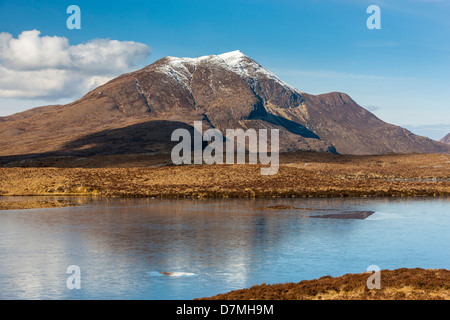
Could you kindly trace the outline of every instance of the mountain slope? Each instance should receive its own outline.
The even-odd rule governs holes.
[[[239,51],[229,53],[195,58],[165,57],[140,70],[122,75],[90,92],[82,98],[70,104],[37,108],[7,117],[0,118],[0,156],[23,154],[100,154],[162,152],[170,151],[173,145],[170,140],[170,130],[183,126],[192,130],[193,121],[203,120],[204,129],[217,128],[223,132],[227,129],[276,128],[280,130],[280,147],[281,151],[308,150],[356,154],[374,154],[394,152],[406,153],[413,152],[450,152],[450,146],[415,135],[405,129],[385,123],[358,105],[344,93],[332,93],[315,96],[303,93],[288,85],[262,66]],[[127,141],[125,149],[115,148],[121,141]],[[108,140],[112,135],[116,144]]]
[[[450,133],[445,136],[445,137],[440,140],[440,142],[448,144],[450,144]]]

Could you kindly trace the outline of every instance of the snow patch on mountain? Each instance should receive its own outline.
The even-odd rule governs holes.
[[[232,70],[245,80],[251,79],[252,80],[260,80],[261,76],[273,80],[279,84],[283,87],[297,93],[302,94],[297,89],[291,86],[279,78],[274,74],[255,61],[250,58],[238,50],[222,54],[219,55]]]
[[[159,71],[176,79],[179,84],[190,91],[190,84],[192,80],[193,74],[199,64],[206,61],[211,64],[220,67],[227,68],[238,75],[242,79],[248,83],[255,83],[265,78],[271,79],[286,89],[297,93],[301,95],[300,91],[283,81],[274,74],[250,58],[240,51],[236,50],[218,55],[203,56],[195,58],[189,58],[185,57],[181,58],[168,56],[166,63],[159,67]],[[189,70],[195,70],[192,72]]]

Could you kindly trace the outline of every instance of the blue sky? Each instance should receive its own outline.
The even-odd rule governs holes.
[[[64,86],[54,87],[42,86],[42,93],[26,91],[25,80],[38,73],[38,66],[25,66],[24,62],[0,57],[0,64],[7,69],[0,69],[0,115],[6,115],[41,105],[69,102],[82,96],[89,88],[121,73],[137,69],[167,55],[192,57],[240,50],[275,73],[281,78],[301,91],[314,94],[336,91],[348,93],[354,100],[387,122],[404,126],[416,133],[439,139],[450,131],[450,0],[393,0],[389,1],[365,0],[299,0],[179,1],[45,1],[0,0],[0,32],[7,33],[6,39],[17,39],[22,32],[36,30],[40,31],[28,39],[47,36],[67,39],[72,51],[79,53],[77,63],[85,64],[87,71],[67,67],[63,74],[54,70],[44,76],[52,80],[58,74],[65,82]],[[107,71],[100,68],[93,70],[86,62],[87,56],[113,44],[105,42],[94,42],[86,52],[83,45],[95,39],[118,40],[117,51]],[[366,27],[367,7],[376,3],[381,9],[381,30],[370,30]],[[70,30],[66,27],[67,7],[74,4],[81,8],[81,30]],[[15,87],[14,80],[24,87],[15,93],[1,95],[1,86]],[[147,51],[140,44],[147,45]]]

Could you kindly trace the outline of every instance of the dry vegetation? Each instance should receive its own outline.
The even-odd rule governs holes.
[[[158,157],[158,164],[152,157],[141,155],[127,161],[115,161],[99,158],[89,166],[82,168],[74,167],[78,159],[59,163],[59,168],[53,167],[6,167],[0,168],[0,195],[86,195],[112,197],[193,197],[197,198],[250,197],[346,197],[355,196],[362,197],[385,196],[450,196],[450,155],[436,154],[387,155],[379,156],[351,156],[304,152],[283,154],[278,174],[271,176],[261,176],[260,171],[261,165],[204,165],[174,166]],[[108,163],[108,167],[100,167],[103,163]]]
[[[381,270],[380,289],[375,289],[369,290],[366,284],[370,274],[365,273],[359,274],[348,274],[340,277],[334,278],[327,276],[315,280],[303,281],[296,283],[277,284],[271,285],[264,284],[254,286],[249,289],[238,290],[208,298],[202,299],[221,300],[340,300],[450,300],[450,270],[440,269],[439,270],[409,269],[402,268],[395,270]]]
[[[0,201],[0,210],[11,210],[24,209],[47,208],[51,208],[64,207],[80,205],[80,203],[72,202],[74,201],[64,200],[22,200],[20,201]]]

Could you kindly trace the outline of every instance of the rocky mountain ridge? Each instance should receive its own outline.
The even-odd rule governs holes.
[[[191,131],[194,121],[202,120],[205,128],[217,128],[223,132],[227,129],[280,129],[280,151],[308,150],[349,154],[417,153],[450,153],[450,146],[427,138],[415,135],[403,128],[384,122],[368,111],[361,107],[346,94],[335,92],[318,95],[304,93],[292,87],[255,61],[238,50],[224,54],[192,58],[165,57],[140,70],[122,75],[95,89],[73,103],[36,108],[0,119],[0,156],[56,154],[67,155],[128,154],[166,152],[173,147],[170,137],[173,130],[184,127]]]

